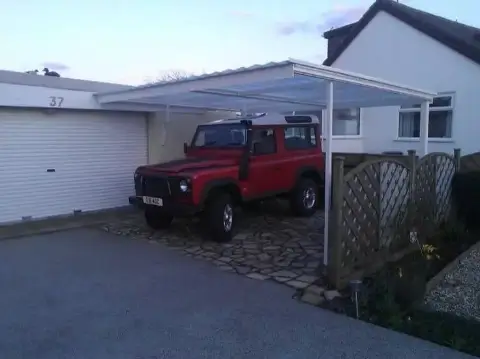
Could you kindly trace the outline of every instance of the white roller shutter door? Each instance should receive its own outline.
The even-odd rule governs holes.
[[[42,110],[34,110],[0,109],[0,223],[19,221],[26,218],[40,218],[57,215],[70,214],[77,210],[88,211],[118,207],[128,205],[128,196],[133,193],[133,174],[136,167],[147,163],[147,127],[145,114],[135,113],[70,111],[64,110],[49,113]]]

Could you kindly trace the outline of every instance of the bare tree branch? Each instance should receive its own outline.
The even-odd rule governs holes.
[[[153,80],[149,80],[148,79],[147,84],[152,84],[164,82],[173,82],[192,77],[196,76],[195,74],[182,70],[170,70],[168,71],[162,71],[158,77],[157,77]]]

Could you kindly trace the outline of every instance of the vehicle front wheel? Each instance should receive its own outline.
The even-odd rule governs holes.
[[[232,232],[234,225],[234,220],[235,218],[233,202],[230,195],[221,193],[208,200],[202,219],[204,228],[214,241],[219,242],[229,242],[232,238]]]
[[[298,216],[307,217],[311,216],[315,213],[317,208],[318,192],[318,187],[317,183],[313,180],[308,178],[303,178],[298,182],[296,186],[291,193],[290,200],[290,205],[292,210],[294,214]]]
[[[155,209],[146,209],[145,212],[145,218],[147,225],[151,228],[155,230],[164,229],[168,228],[171,224],[173,220],[173,216]]]

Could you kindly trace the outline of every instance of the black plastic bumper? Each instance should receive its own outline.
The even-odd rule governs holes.
[[[185,217],[192,216],[200,212],[201,208],[197,206],[188,204],[180,203],[169,203],[168,201],[164,202],[164,206],[161,207],[146,205],[143,201],[142,197],[136,196],[129,196],[129,203],[134,206],[141,209],[154,208],[160,211],[163,211],[174,216],[181,217]]]

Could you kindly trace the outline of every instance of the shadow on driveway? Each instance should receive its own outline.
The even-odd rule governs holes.
[[[48,359],[65,358],[131,359],[176,358],[182,359],[217,358],[300,358],[394,358],[451,359],[468,357],[437,346],[333,314],[292,300],[293,289],[270,282],[261,282],[219,271],[205,262],[196,261],[159,246],[133,241],[94,230],[83,229],[35,237],[0,242],[0,352],[2,358]]]

